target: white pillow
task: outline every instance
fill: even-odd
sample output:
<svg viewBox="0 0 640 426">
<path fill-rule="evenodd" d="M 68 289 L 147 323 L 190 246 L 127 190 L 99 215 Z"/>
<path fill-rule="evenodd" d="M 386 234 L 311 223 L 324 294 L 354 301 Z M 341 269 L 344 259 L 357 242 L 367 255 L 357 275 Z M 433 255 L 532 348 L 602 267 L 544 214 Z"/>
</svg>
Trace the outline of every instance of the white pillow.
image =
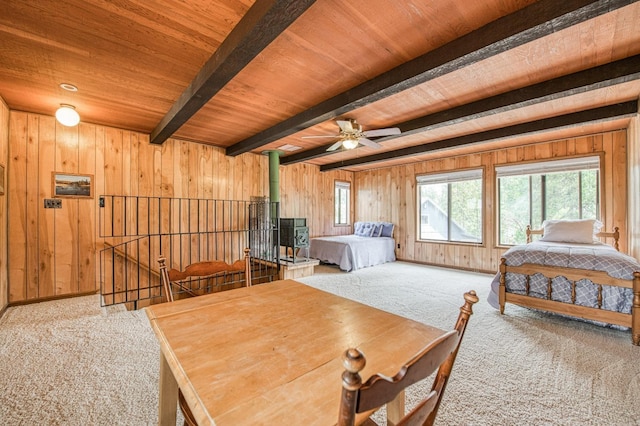
<svg viewBox="0 0 640 426">
<path fill-rule="evenodd" d="M 372 237 L 372 233 L 375 229 L 375 226 L 373 222 L 360 222 L 358 226 L 357 225 L 354 234 L 358 236 L 368 237 Z"/>
<path fill-rule="evenodd" d="M 546 220 L 543 224 L 543 237 L 539 239 L 542 241 L 554 242 L 577 243 L 593 243 L 594 239 L 594 226 L 595 220 L 591 219 L 583 219 L 581 220 Z"/>
<path fill-rule="evenodd" d="M 594 240 L 597 240 L 596 235 L 597 234 L 603 230 L 604 225 L 601 221 L 597 220 L 594 220 L 593 229 Z"/>
</svg>

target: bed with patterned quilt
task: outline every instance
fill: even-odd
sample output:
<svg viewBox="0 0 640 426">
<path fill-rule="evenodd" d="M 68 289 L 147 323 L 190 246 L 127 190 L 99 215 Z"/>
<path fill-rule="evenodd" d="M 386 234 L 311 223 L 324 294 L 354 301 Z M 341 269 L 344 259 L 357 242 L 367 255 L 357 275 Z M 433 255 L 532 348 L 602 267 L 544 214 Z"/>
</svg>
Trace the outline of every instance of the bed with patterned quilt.
<svg viewBox="0 0 640 426">
<path fill-rule="evenodd" d="M 396 260 L 395 253 L 395 241 L 393 237 L 394 224 L 387 222 L 355 222 L 354 227 L 354 234 L 312 238 L 310 242 L 309 257 L 320 260 L 321 262 L 338 265 L 342 271 L 354 271 L 362 268 L 369 267 Z"/>
<path fill-rule="evenodd" d="M 514 246 L 503 254 L 498 272 L 492 282 L 489 303 L 503 314 L 508 303 L 582 319 L 600 325 L 626 329 L 631 327 L 632 343 L 640 346 L 640 263 L 632 257 L 618 251 L 619 228 L 615 228 L 613 232 L 600 232 L 597 221 L 582 220 L 564 221 L 546 221 L 540 230 L 527 229 L 527 244 Z M 614 247 L 599 240 L 609 237 L 614 239 Z M 543 236 L 538 240 L 532 242 L 532 236 L 537 234 Z"/>
</svg>

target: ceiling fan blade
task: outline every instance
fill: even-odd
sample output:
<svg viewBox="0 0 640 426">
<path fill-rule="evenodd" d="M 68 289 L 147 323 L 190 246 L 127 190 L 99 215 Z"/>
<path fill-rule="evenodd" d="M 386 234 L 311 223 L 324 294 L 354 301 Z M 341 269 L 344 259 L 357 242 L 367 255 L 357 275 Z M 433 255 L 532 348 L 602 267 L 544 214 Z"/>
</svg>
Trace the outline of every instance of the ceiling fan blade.
<svg viewBox="0 0 640 426">
<path fill-rule="evenodd" d="M 303 139 L 320 138 L 337 138 L 341 136 L 339 135 L 318 135 L 314 136 L 304 136 L 300 137 Z"/>
<path fill-rule="evenodd" d="M 338 149 L 342 144 L 342 140 L 340 140 L 329 147 L 326 151 L 334 151 Z"/>
<path fill-rule="evenodd" d="M 351 121 L 341 120 L 336 120 L 337 123 L 342 131 L 349 133 L 354 131 Z"/>
<path fill-rule="evenodd" d="M 366 138 L 359 138 L 358 141 L 360 144 L 373 148 L 380 149 L 381 147 L 379 144 Z"/>
<path fill-rule="evenodd" d="M 364 131 L 363 134 L 368 137 L 377 137 L 395 135 L 401 134 L 401 132 L 399 128 L 395 127 L 391 128 L 375 129 Z"/>
</svg>

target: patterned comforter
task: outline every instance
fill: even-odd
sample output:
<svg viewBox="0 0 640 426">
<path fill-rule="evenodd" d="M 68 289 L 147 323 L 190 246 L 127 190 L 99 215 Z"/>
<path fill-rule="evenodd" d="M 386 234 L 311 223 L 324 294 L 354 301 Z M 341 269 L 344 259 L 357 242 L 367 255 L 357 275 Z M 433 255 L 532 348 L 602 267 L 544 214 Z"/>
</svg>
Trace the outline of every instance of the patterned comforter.
<svg viewBox="0 0 640 426">
<path fill-rule="evenodd" d="M 612 247 L 602 243 L 586 244 L 569 244 L 538 241 L 524 245 L 514 246 L 504 253 L 507 265 L 514 266 L 519 266 L 526 263 L 600 271 L 604 271 L 613 278 L 628 279 L 633 279 L 633 273 L 640 270 L 640 263 L 633 258 L 617 251 Z M 632 289 L 610 286 L 602 286 L 602 309 L 626 313 L 630 313 L 633 299 Z M 576 284 L 576 305 L 598 307 L 598 286 L 587 279 L 581 279 Z M 571 303 L 571 282 L 561 275 L 552 280 L 552 299 L 560 302 Z M 547 278 L 540 274 L 531 275 L 529 295 L 534 297 L 547 298 Z M 513 273 L 506 273 L 506 291 L 512 293 L 525 294 L 525 275 Z M 492 288 L 488 300 L 493 307 L 499 309 L 498 292 L 500 274 L 498 273 L 492 282 Z"/>
</svg>

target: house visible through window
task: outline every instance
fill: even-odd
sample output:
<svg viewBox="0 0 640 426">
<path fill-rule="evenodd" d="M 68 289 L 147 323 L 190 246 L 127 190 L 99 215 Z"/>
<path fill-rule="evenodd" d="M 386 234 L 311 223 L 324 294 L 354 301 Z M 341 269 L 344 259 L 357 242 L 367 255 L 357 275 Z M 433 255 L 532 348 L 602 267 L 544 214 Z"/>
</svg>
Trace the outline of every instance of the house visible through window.
<svg viewBox="0 0 640 426">
<path fill-rule="evenodd" d="M 334 223 L 337 225 L 348 225 L 350 222 L 350 214 L 349 216 L 350 208 L 350 182 L 340 181 L 335 181 L 334 201 L 335 209 L 335 218 Z"/>
<path fill-rule="evenodd" d="M 419 240 L 432 240 L 456 242 L 469 242 L 478 243 L 482 242 L 482 218 L 483 214 L 482 203 L 482 169 L 477 169 L 417 176 Z"/>
<path fill-rule="evenodd" d="M 499 206 L 498 223 L 499 244 L 504 245 L 522 244 L 526 242 L 525 226 L 530 225 L 535 229 L 540 228 L 544 219 L 599 219 L 600 189 L 599 166 L 599 156 L 586 157 L 533 163 L 520 164 L 496 167 Z"/>
</svg>

